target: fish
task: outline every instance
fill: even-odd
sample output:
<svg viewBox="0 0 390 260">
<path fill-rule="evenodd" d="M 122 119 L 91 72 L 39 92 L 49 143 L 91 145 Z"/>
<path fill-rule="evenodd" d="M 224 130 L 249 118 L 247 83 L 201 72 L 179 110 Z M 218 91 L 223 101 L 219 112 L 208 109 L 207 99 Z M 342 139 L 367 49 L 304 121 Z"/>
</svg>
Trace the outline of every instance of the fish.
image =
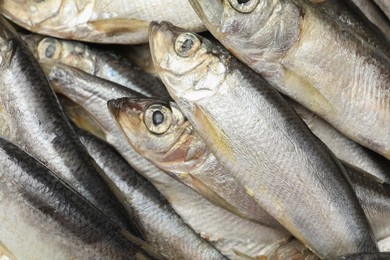
<svg viewBox="0 0 390 260">
<path fill-rule="evenodd" d="M 233 57 L 228 51 L 218 44 L 166 22 L 158 23 L 153 22 L 150 26 L 150 46 L 155 67 L 171 96 L 225 169 L 243 186 L 259 205 L 278 221 L 295 237 L 321 258 L 331 258 L 344 254 L 362 252 L 377 252 L 378 250 L 370 225 L 349 183 L 344 169 L 335 157 L 321 141 L 313 135 L 304 123 L 275 89 L 256 73 Z"/>
<path fill-rule="evenodd" d="M 170 259 L 224 259 L 223 255 L 210 244 L 206 241 L 192 233 L 191 229 L 182 222 L 178 220 L 181 216 L 178 210 L 190 210 L 187 204 L 179 205 L 175 203 L 175 197 L 187 197 L 191 196 L 191 190 L 171 177 L 167 175 L 153 165 L 137 153 L 128 143 L 125 136 L 121 132 L 112 118 L 107 106 L 107 102 L 112 99 L 129 96 L 132 97 L 146 97 L 142 95 L 122 86 L 99 78 L 72 67 L 61 64 L 52 64 L 46 63 L 43 67 L 48 78 L 53 88 L 56 92 L 65 96 L 84 109 L 91 118 L 96 122 L 100 129 L 104 134 L 104 140 L 115 148 L 131 167 L 150 182 L 166 199 L 179 216 L 170 211 L 166 211 L 164 216 L 172 220 L 172 222 L 166 221 L 166 225 L 170 224 L 170 228 L 159 227 L 161 232 L 168 232 L 164 238 L 169 238 L 168 240 L 154 237 L 154 242 L 156 246 L 158 241 L 164 249 L 164 254 Z M 155 216 L 156 219 L 148 219 L 149 221 L 158 220 L 160 216 Z M 184 234 L 180 232 L 175 232 L 172 230 L 183 230 Z M 153 223 L 153 227 L 161 222 Z M 165 206 L 166 209 L 170 207 Z"/>
<path fill-rule="evenodd" d="M 351 140 L 334 128 L 331 125 L 321 118 L 289 98 L 285 97 L 289 104 L 305 122 L 310 129 L 321 141 L 325 143 L 330 150 L 335 154 L 338 159 L 362 170 L 378 178 L 378 182 L 385 182 L 390 183 L 390 161 L 383 157 Z"/>
<path fill-rule="evenodd" d="M 91 46 L 81 42 L 69 41 L 28 33 L 23 33 L 22 38 L 27 44 L 40 63 L 60 63 L 74 67 L 93 75 L 119 84 L 150 97 L 158 97 L 162 99 L 166 99 L 170 97 L 161 81 L 145 72 L 136 66 L 127 59 L 121 56 L 119 52 L 110 49 Z M 148 88 L 142 88 L 143 85 L 148 85 Z"/>
<path fill-rule="evenodd" d="M 109 145 L 84 131 L 78 131 L 79 137 L 90 153 L 124 196 L 124 202 L 133 214 L 146 240 L 160 248 L 159 254 L 163 255 L 174 247 L 175 252 L 181 252 L 175 248 L 186 245 L 197 244 L 189 241 L 194 234 L 186 229 L 186 225 L 174 223 L 182 221 L 173 211 L 169 204 L 150 183 L 136 173 L 120 155 Z M 253 257 L 283 252 L 288 243 L 297 248 L 294 254 L 299 250 L 304 250 L 303 245 L 290 243 L 291 235 L 287 232 L 280 231 L 258 225 L 252 222 L 242 219 L 215 206 L 196 195 L 192 196 L 176 196 L 172 199 L 186 205 L 190 210 L 183 212 L 183 220 L 187 221 L 188 225 L 204 238 L 213 243 L 220 252 L 231 259 L 240 259 L 241 255 Z M 171 260 L 180 256 L 170 255 Z M 172 243 L 172 237 L 176 242 Z"/>
<path fill-rule="evenodd" d="M 131 221 L 122 205 L 118 202 L 101 177 L 101 169 L 94 164 L 93 160 L 82 146 L 63 112 L 57 99 L 37 61 L 9 23 L 4 18 L 0 16 L 0 55 L 1 59 L 0 74 L 0 136 L 12 142 L 41 162 L 64 181 L 106 214 L 128 228 L 132 233 L 140 235 Z"/>
<path fill-rule="evenodd" d="M 82 41 L 102 43 L 129 44 L 137 44 L 147 42 L 148 24 L 153 19 L 170 21 L 192 30 L 199 31 L 205 30 L 204 26 L 190 6 L 187 1 L 168 1 L 158 0 L 143 2 L 145 1 L 131 1 L 124 3 L 118 0 L 103 0 L 99 1 L 87 0 L 83 1 L 71 0 L 39 1 L 31 0 L 2 0 L 0 6 L 0 10 L 2 14 L 15 23 L 24 28 L 33 32 L 59 38 L 70 39 Z"/>
<path fill-rule="evenodd" d="M 224 198 L 229 197 L 229 191 L 235 195 L 238 199 L 241 191 L 227 181 L 229 176 L 224 170 L 222 166 L 209 150 L 206 145 L 175 103 L 152 99 L 140 99 L 122 98 L 109 101 L 108 104 L 114 112 L 115 117 L 128 138 L 139 153 L 152 162 L 159 168 L 172 175 L 198 192 L 211 202 L 210 193 L 202 194 L 204 190 L 212 190 Z M 376 240 L 379 241 L 390 236 L 390 184 L 381 182 L 370 174 L 350 163 L 342 162 L 352 187 L 372 228 Z M 243 195 L 239 201 L 243 204 L 252 204 Z M 157 129 L 154 125 L 160 117 L 160 123 Z M 268 225 L 276 229 L 283 230 L 279 226 Z M 221 188 L 227 191 L 220 192 Z M 256 213 L 261 216 L 265 214 Z M 229 183 L 230 187 L 225 184 Z"/>
<path fill-rule="evenodd" d="M 379 48 L 368 42 L 346 25 L 304 0 L 282 1 L 269 1 L 245 0 L 245 4 L 239 0 L 190 0 L 191 4 L 210 32 L 236 57 L 263 77 L 277 90 L 293 99 L 331 124 L 335 128 L 354 141 L 390 159 L 390 124 L 390 58 Z"/>
<path fill-rule="evenodd" d="M 42 164 L 15 145 L 0 137 L 0 212 L 0 239 L 2 248 L 6 248 L 11 259 L 155 259 L 154 252 L 151 256 L 146 249 L 150 250 L 149 245 L 140 239 L 129 234 L 86 200 L 62 181 L 53 173 Z M 133 241 L 129 240 L 131 236 Z"/>
<path fill-rule="evenodd" d="M 109 100 L 108 105 L 115 119 L 136 151 L 145 158 L 166 173 L 190 187 L 212 203 L 241 217 L 266 226 L 285 231 L 279 223 L 258 205 L 254 199 L 231 177 L 217 160 L 174 102 L 167 103 L 161 100 L 151 99 L 140 99 L 122 98 L 115 100 Z M 155 128 L 154 121 L 162 120 L 160 125 Z"/>
<path fill-rule="evenodd" d="M 110 181 L 111 180 L 113 188 L 116 192 L 116 196 L 122 198 L 122 202 L 132 217 L 139 228 L 145 240 L 151 244 L 159 254 L 169 259 L 190 257 L 181 252 L 201 250 L 209 251 L 207 243 L 200 243 L 198 237 L 183 221 L 175 212 L 163 196 L 144 178 L 133 169 L 129 165 L 114 148 L 91 134 L 79 129 L 77 132 L 80 140 L 97 163 L 104 171 Z M 210 257 L 214 255 L 210 254 Z"/>
</svg>

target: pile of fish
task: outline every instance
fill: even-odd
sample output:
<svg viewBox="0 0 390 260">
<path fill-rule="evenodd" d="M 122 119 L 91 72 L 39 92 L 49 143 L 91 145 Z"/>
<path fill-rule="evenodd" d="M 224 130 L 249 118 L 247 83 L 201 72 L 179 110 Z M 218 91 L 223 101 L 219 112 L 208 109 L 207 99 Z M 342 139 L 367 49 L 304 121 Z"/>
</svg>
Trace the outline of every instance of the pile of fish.
<svg viewBox="0 0 390 260">
<path fill-rule="evenodd" d="M 0 9 L 0 259 L 285 259 L 390 259 L 390 0 L 215 0 L 151 1 L 1 0 Z"/>
</svg>

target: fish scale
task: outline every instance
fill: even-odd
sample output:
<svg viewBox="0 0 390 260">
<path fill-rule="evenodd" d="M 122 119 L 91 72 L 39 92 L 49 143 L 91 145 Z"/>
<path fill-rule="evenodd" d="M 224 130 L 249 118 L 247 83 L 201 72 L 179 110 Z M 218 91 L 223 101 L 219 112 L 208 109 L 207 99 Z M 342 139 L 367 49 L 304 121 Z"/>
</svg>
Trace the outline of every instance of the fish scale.
<svg viewBox="0 0 390 260">
<path fill-rule="evenodd" d="M 98 208 L 133 232 L 139 234 L 137 230 L 129 219 L 124 209 L 118 202 L 99 175 L 101 169 L 95 166 L 92 159 L 83 148 L 62 111 L 55 95 L 38 63 L 21 40 L 16 34 L 5 19 L 1 17 L 0 28 L 3 37 L 1 43 L 2 50 L 0 54 L 4 59 L 0 70 L 2 75 L 0 81 L 0 103 L 3 108 L 0 112 L 3 119 L 0 126 L 0 135 L 13 142 L 40 161 Z M 13 49 L 2 48 L 7 45 Z"/>
<path fill-rule="evenodd" d="M 234 178 L 252 194 L 259 205 L 278 221 L 299 240 L 321 257 L 333 257 L 343 254 L 378 250 L 371 228 L 345 174 L 344 169 L 327 147 L 314 136 L 303 122 L 280 95 L 260 76 L 240 62 L 227 54 L 217 45 L 198 35 L 191 34 L 194 42 L 188 54 L 181 53 L 178 39 L 183 40 L 190 36 L 170 23 L 151 23 L 150 32 L 151 52 L 156 69 L 171 95 L 191 123 L 219 161 Z M 205 84 L 204 78 L 217 78 L 221 81 L 209 81 Z M 240 109 L 230 105 L 225 104 L 239 104 Z M 247 126 L 256 126 L 256 131 Z"/>
</svg>

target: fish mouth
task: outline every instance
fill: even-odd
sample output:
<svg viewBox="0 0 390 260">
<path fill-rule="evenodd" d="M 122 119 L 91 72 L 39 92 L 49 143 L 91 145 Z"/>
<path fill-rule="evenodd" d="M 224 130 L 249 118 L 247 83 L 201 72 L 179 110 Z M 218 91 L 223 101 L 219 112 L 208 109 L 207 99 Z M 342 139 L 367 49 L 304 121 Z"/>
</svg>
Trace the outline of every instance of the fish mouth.
<svg viewBox="0 0 390 260">
<path fill-rule="evenodd" d="M 224 11 L 225 5 L 225 1 L 223 0 L 189 0 L 190 3 L 194 10 L 202 21 L 206 26 L 209 30 L 212 26 L 216 28 L 221 24 L 222 18 Z"/>
</svg>

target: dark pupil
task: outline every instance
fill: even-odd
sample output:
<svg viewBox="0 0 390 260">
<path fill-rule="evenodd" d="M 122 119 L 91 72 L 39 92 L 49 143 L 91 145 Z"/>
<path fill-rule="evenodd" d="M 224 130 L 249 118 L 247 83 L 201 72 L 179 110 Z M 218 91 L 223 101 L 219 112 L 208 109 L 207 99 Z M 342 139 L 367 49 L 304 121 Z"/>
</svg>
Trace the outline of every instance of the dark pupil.
<svg viewBox="0 0 390 260">
<path fill-rule="evenodd" d="M 251 0 L 237 0 L 238 4 L 244 4 L 250 1 Z"/>
<path fill-rule="evenodd" d="M 153 123 L 156 127 L 157 126 L 162 123 L 163 123 L 164 119 L 164 115 L 159 111 L 155 111 L 153 114 Z"/>
<path fill-rule="evenodd" d="M 183 49 L 181 50 L 185 52 L 189 50 L 190 50 L 193 44 L 193 41 L 190 39 L 186 39 L 183 43 L 181 47 Z"/>
<path fill-rule="evenodd" d="M 49 45 L 45 52 L 45 56 L 48 58 L 52 58 L 54 54 L 55 50 L 55 46 L 53 45 Z"/>
</svg>

